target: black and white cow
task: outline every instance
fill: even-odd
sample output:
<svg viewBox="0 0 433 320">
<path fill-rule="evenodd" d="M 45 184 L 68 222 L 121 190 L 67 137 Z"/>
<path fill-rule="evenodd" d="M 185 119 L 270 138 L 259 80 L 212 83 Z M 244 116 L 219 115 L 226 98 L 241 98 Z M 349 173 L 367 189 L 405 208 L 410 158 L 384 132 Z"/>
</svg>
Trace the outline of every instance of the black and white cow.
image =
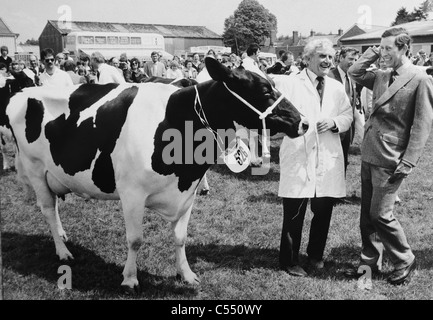
<svg viewBox="0 0 433 320">
<path fill-rule="evenodd" d="M 57 198 L 71 192 L 83 197 L 107 200 L 121 199 L 125 219 L 128 253 L 124 269 L 122 286 L 131 291 L 138 289 L 136 258 L 143 240 L 142 225 L 145 207 L 152 209 L 171 222 L 174 238 L 177 273 L 188 283 L 195 284 L 199 282 L 197 275 L 190 269 L 185 253 L 185 244 L 188 224 L 198 184 L 211 164 L 199 164 L 194 157 L 193 163 L 168 163 L 164 158 L 165 149 L 171 142 L 164 138 L 166 131 L 175 129 L 186 137 L 186 122 L 192 123 L 194 130 L 204 129 L 203 118 L 212 130 L 234 128 L 233 120 L 249 128 L 261 128 L 262 123 L 257 113 L 247 107 L 245 103 L 252 105 L 260 112 L 267 110 L 266 124 L 271 133 L 283 132 L 292 138 L 304 133 L 300 114 L 288 100 L 275 91 L 268 81 L 241 68 L 230 70 L 215 60 L 207 58 L 205 63 L 213 80 L 185 88 L 155 83 L 94 85 L 90 84 L 53 90 L 42 88 L 28 89 L 12 98 L 7 109 L 7 113 L 17 144 L 16 167 L 20 180 L 34 189 L 39 206 L 49 225 L 57 253 L 61 260 L 71 259 L 72 255 L 65 246 L 66 234 L 62 226 L 57 209 Z M 212 138 L 216 160 L 220 152 Z M 201 142 L 194 141 L 193 145 L 194 151 Z M 190 155 L 182 149 L 182 159 Z"/>
</svg>

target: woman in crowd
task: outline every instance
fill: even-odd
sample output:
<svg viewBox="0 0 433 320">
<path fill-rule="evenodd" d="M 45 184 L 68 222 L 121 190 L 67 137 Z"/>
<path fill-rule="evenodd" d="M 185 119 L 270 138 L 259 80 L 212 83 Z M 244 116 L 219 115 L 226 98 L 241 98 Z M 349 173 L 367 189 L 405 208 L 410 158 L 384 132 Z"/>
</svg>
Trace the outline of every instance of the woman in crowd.
<svg viewBox="0 0 433 320">
<path fill-rule="evenodd" d="M 197 71 L 193 66 L 193 62 L 190 60 L 186 60 L 185 64 L 185 68 L 183 72 L 184 73 L 184 77 L 188 79 L 193 79 L 195 80 L 197 76 Z"/>
<path fill-rule="evenodd" d="M 139 83 L 143 80 L 150 77 L 140 68 L 140 62 L 136 57 L 132 58 L 130 62 L 131 64 L 131 78 L 130 76 L 131 81 L 135 83 Z"/>
<path fill-rule="evenodd" d="M 179 63 L 175 60 L 174 60 L 170 62 L 169 67 L 166 74 L 166 77 L 170 79 L 180 79 L 184 78 L 184 74 L 183 73 L 179 67 Z"/>
</svg>

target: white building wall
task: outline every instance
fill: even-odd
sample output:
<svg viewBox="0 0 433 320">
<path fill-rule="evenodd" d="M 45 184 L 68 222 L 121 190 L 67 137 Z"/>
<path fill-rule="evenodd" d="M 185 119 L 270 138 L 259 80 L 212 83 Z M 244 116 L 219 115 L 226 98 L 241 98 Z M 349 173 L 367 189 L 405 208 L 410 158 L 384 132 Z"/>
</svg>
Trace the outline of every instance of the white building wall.
<svg viewBox="0 0 433 320">
<path fill-rule="evenodd" d="M 4 45 L 8 47 L 9 51 L 9 55 L 10 57 L 14 57 L 16 50 L 16 41 L 14 36 L 4 36 L 0 35 L 0 46 L 2 46 Z"/>
</svg>

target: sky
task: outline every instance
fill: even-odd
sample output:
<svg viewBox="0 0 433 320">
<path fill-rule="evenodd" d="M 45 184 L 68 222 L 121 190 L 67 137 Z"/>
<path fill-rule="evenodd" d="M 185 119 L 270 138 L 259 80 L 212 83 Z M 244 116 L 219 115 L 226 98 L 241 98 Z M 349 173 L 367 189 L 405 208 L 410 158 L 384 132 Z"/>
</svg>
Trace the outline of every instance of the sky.
<svg viewBox="0 0 433 320">
<path fill-rule="evenodd" d="M 18 41 L 24 42 L 28 39 L 38 39 L 48 20 L 61 20 L 70 15 L 71 20 L 82 21 L 116 22 L 204 26 L 222 36 L 224 29 L 224 22 L 237 8 L 242 0 L 98 0 L 20 0 L 14 1 L 0 0 L 0 15 L 13 32 L 20 34 Z M 302 35 L 309 35 L 311 31 L 336 34 L 340 28 L 346 30 L 356 23 L 368 25 L 389 26 L 395 18 L 397 10 L 404 6 L 410 12 L 424 1 L 422 0 L 288 0 L 258 0 L 263 6 L 276 16 L 278 24 L 277 36 L 287 35 L 291 36 L 295 30 Z"/>
</svg>

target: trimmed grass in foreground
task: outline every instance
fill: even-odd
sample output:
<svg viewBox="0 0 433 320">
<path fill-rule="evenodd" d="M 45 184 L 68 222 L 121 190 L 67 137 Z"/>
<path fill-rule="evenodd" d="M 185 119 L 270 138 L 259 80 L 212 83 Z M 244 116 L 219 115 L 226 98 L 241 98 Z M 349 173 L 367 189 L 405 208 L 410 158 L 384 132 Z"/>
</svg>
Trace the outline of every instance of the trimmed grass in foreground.
<svg viewBox="0 0 433 320">
<path fill-rule="evenodd" d="M 433 217 L 431 213 L 433 202 L 433 147 L 431 137 L 420 163 L 401 188 L 402 204 L 396 207 L 396 213 L 418 260 L 418 274 L 408 286 L 394 287 L 387 284 L 386 276 L 393 268 L 386 262 L 384 276 L 373 280 L 373 289 L 359 290 L 356 280 L 348 280 L 341 273 L 343 268 L 357 262 L 360 250 L 359 217 L 360 209 L 359 142 L 355 141 L 351 149 L 347 180 L 347 192 L 353 203 L 335 206 L 325 254 L 325 269 L 321 272 L 311 272 L 308 278 L 296 278 L 278 270 L 278 256 L 282 217 L 282 201 L 277 196 L 279 177 L 278 151 L 281 139 L 277 138 L 271 141 L 271 170 L 266 176 L 252 176 L 249 169 L 237 175 L 222 165 L 212 167 L 208 174 L 211 190 L 210 196 L 197 196 L 188 230 L 186 252 L 191 268 L 202 278 L 199 288 L 187 285 L 175 279 L 174 247 L 169 224 L 153 212 L 148 211 L 143 221 L 144 243 L 139 253 L 138 264 L 142 293 L 133 299 L 203 300 L 214 299 L 238 300 L 337 299 L 372 300 L 433 299 Z M 59 205 L 60 216 L 69 239 L 67 246 L 76 259 L 69 264 L 72 270 L 72 290 L 59 290 L 57 286 L 59 262 L 49 230 L 37 205 L 23 203 L 21 186 L 16 183 L 15 172 L 0 172 L 0 202 L 1 217 L 4 299 L 131 299 L 120 292 L 121 275 L 127 252 L 124 221 L 120 201 L 85 200 L 69 194 Z M 301 252 L 305 253 L 312 213 L 307 209 Z"/>
</svg>

